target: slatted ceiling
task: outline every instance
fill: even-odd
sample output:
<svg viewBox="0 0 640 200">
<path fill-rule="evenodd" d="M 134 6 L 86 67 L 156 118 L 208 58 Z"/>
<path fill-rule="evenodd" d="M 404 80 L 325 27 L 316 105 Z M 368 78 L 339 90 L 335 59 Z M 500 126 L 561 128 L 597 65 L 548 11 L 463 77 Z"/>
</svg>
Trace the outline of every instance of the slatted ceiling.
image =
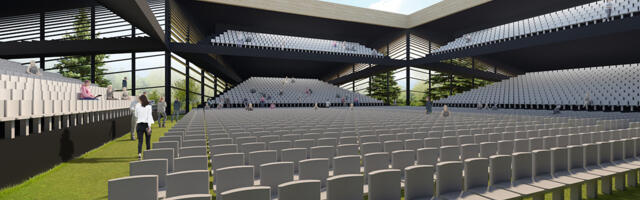
<svg viewBox="0 0 640 200">
<path fill-rule="evenodd" d="M 40 18 L 39 14 L 27 14 L 29 15 L 24 15 L 0 18 L 0 42 L 19 41 L 39 41 L 39 36 Z"/>
</svg>

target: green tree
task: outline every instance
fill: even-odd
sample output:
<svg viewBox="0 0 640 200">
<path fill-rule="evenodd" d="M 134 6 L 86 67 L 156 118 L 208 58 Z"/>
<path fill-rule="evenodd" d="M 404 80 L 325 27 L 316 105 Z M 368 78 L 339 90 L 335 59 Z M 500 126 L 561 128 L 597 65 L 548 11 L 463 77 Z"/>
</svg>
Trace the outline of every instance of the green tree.
<svg viewBox="0 0 640 200">
<path fill-rule="evenodd" d="M 63 56 L 60 60 L 60 62 L 54 65 L 54 66 L 63 76 L 83 80 L 89 80 L 91 75 L 91 58 L 90 54 L 85 56 Z M 86 10 L 85 8 L 79 9 L 78 15 L 74 16 L 75 20 L 73 23 L 73 32 L 64 35 L 62 39 L 69 40 L 91 40 L 91 23 Z M 104 59 L 108 58 L 108 55 L 100 54 L 95 55 L 96 77 L 96 83 L 100 86 L 105 87 L 111 84 L 111 81 L 105 78 L 102 74 L 107 70 L 103 68 L 104 66 Z"/>
<path fill-rule="evenodd" d="M 180 79 L 182 80 L 175 81 L 173 84 L 174 87 L 180 88 L 182 89 L 173 89 L 172 92 L 172 96 L 182 102 L 182 105 L 185 106 L 187 94 L 186 91 L 198 91 L 201 89 L 193 82 L 195 81 L 189 81 L 189 85 L 188 88 L 186 86 L 186 79 Z M 193 102 L 194 98 L 199 100 L 199 95 L 194 93 L 189 93 L 189 99 Z M 188 90 L 183 90 L 182 88 L 186 88 Z"/>
<path fill-rule="evenodd" d="M 485 86 L 491 84 L 493 82 L 477 78 L 473 79 L 446 73 L 432 73 L 431 78 L 432 87 L 431 92 L 431 96 L 432 100 L 436 100 L 440 99 L 476 88 Z M 471 58 L 458 58 L 449 60 L 443 62 L 458 66 L 469 68 L 472 68 L 472 62 Z M 481 62 L 476 61 L 475 69 L 485 71 L 490 68 L 489 66 Z M 424 91 L 428 93 L 428 88 Z M 450 79 L 453 78 L 453 81 Z"/>
<path fill-rule="evenodd" d="M 156 102 L 159 102 L 160 96 L 160 95 L 157 90 L 153 90 L 151 91 L 147 94 L 148 100 Z"/>
<path fill-rule="evenodd" d="M 367 91 L 371 94 L 370 96 L 377 99 L 382 101 L 387 104 L 392 104 L 393 100 L 398 98 L 400 94 L 400 89 L 397 84 L 397 83 L 393 78 L 390 73 L 382 73 L 371 77 L 371 84 L 367 87 Z M 387 78 L 389 80 L 389 84 L 387 88 Z"/>
</svg>

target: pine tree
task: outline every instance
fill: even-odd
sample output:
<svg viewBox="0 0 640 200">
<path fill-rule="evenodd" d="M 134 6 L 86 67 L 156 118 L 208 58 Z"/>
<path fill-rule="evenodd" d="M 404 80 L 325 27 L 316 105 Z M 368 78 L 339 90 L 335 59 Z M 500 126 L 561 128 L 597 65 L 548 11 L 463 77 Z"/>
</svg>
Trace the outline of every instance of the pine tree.
<svg viewBox="0 0 640 200">
<path fill-rule="evenodd" d="M 398 98 L 400 94 L 400 89 L 397 84 L 397 83 L 389 73 L 382 73 L 371 77 L 371 84 L 367 87 L 367 91 L 371 94 L 370 96 L 377 99 L 382 101 L 387 104 L 392 104 L 393 100 Z M 389 85 L 387 88 L 387 77 L 389 80 Z"/>
<path fill-rule="evenodd" d="M 63 76 L 83 80 L 89 80 L 91 75 L 91 55 L 81 55 L 79 56 L 63 56 L 58 63 L 54 65 Z M 82 8 L 75 17 L 75 21 L 73 23 L 73 32 L 63 36 L 64 40 L 91 40 L 91 23 L 86 9 Z M 100 86 L 105 87 L 111 84 L 110 80 L 106 79 L 102 74 L 108 70 L 103 68 L 104 64 L 103 60 L 109 57 L 104 54 L 97 54 L 95 57 L 96 83 Z"/>
<path fill-rule="evenodd" d="M 440 99 L 476 88 L 480 87 L 485 86 L 492 83 L 491 81 L 484 80 L 477 78 L 473 79 L 460 76 L 453 75 L 453 81 L 451 81 L 451 74 L 445 73 L 436 73 L 432 72 L 431 79 L 432 88 L 431 91 L 431 99 L 436 100 Z M 463 67 L 472 68 L 473 63 L 470 58 L 459 58 L 457 59 L 442 61 L 450 64 Z M 488 66 L 480 62 L 476 62 L 475 69 L 477 70 L 486 71 L 488 68 Z M 427 90 L 424 92 L 428 92 L 428 88 Z"/>
</svg>

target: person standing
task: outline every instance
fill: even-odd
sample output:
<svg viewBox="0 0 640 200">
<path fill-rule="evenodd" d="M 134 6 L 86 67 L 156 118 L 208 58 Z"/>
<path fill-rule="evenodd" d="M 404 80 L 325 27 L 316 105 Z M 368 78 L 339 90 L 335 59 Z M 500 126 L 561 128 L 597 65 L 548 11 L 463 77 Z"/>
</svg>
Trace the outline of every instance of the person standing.
<svg viewBox="0 0 640 200">
<path fill-rule="evenodd" d="M 165 99 L 164 101 L 164 97 L 160 97 L 159 100 L 159 102 L 157 104 L 158 122 L 159 127 L 165 127 L 167 118 L 166 111 L 167 105 Z"/>
<path fill-rule="evenodd" d="M 426 114 L 428 114 L 432 113 L 432 110 L 433 104 L 429 96 L 428 97 L 427 95 L 425 104 L 426 110 Z"/>
<path fill-rule="evenodd" d="M 135 106 L 138 104 L 139 98 L 136 97 L 135 96 L 131 102 L 130 107 L 130 111 L 133 113 L 131 117 L 131 133 L 130 131 L 131 136 L 131 140 L 135 140 L 136 139 L 135 135 L 136 131 L 136 127 L 137 117 L 135 111 Z"/>
<path fill-rule="evenodd" d="M 178 115 L 181 109 L 182 104 L 177 98 L 173 103 L 173 114 L 172 121 L 178 121 Z"/>
<path fill-rule="evenodd" d="M 359 106 L 359 100 L 357 96 L 355 97 L 354 98 L 354 106 Z"/>
<path fill-rule="evenodd" d="M 607 16 L 606 21 L 610 20 L 612 12 L 613 6 L 613 4 L 611 0 L 606 0 L 605 3 L 605 11 Z"/>
<path fill-rule="evenodd" d="M 443 106 L 443 110 L 441 114 L 442 117 L 447 117 L 451 114 L 450 113 L 448 109 L 448 107 L 449 106 L 445 105 Z"/>
<path fill-rule="evenodd" d="M 138 158 L 140 159 L 141 157 L 143 138 L 145 139 L 146 147 L 147 150 L 151 149 L 150 139 L 151 135 L 151 126 L 154 122 L 152 114 L 152 107 L 149 102 L 146 96 L 143 95 L 139 97 L 139 103 L 136 104 L 135 109 L 135 113 L 137 117 L 136 126 L 136 131 L 138 139 Z"/>
<path fill-rule="evenodd" d="M 590 98 L 590 94 L 588 93 L 586 93 L 584 98 L 583 107 L 586 108 L 584 109 L 588 111 L 589 110 L 589 106 L 590 106 L 592 102 Z"/>
<path fill-rule="evenodd" d="M 128 87 L 127 84 L 127 77 L 125 76 L 122 81 L 122 88 L 127 88 Z"/>
</svg>

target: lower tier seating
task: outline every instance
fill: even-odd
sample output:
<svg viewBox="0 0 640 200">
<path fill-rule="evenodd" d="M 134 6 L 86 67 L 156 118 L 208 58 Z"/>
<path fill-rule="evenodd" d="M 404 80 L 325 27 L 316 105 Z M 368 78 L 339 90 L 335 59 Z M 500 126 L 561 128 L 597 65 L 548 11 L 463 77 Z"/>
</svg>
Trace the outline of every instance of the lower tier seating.
<svg viewBox="0 0 640 200">
<path fill-rule="evenodd" d="M 474 107 L 478 104 L 508 108 L 543 109 L 552 109 L 559 105 L 562 109 L 583 110 L 595 110 L 638 111 L 640 104 L 640 72 L 638 64 L 627 64 L 623 65 L 605 66 L 600 67 L 534 72 L 524 74 L 483 87 L 475 89 L 435 101 L 436 105 L 445 105 L 460 107 Z M 585 100 L 588 104 L 585 108 Z"/>
<path fill-rule="evenodd" d="M 565 117 L 533 115 L 467 112 L 463 109 L 454 110 L 450 116 L 426 115 L 420 109 L 358 108 L 354 110 L 342 109 L 327 109 L 321 110 L 297 109 L 259 110 L 250 112 L 239 110 L 192 111 L 154 144 L 152 150 L 145 151 L 143 160 L 130 163 L 130 177 L 109 180 L 109 199 L 131 198 L 210 199 L 208 180 L 210 175 L 214 177 L 213 189 L 217 199 L 360 199 L 365 195 L 370 199 L 400 199 L 402 188 L 406 199 L 518 199 L 528 197 L 543 199 L 549 192 L 553 198 L 564 198 L 564 189 L 569 189 L 572 199 L 580 199 L 584 184 L 588 198 L 595 198 L 599 180 L 602 185 L 599 189 L 605 194 L 628 187 L 636 187 L 638 183 L 637 174 L 640 167 L 640 115 L 634 114 L 604 113 L 593 117 Z M 212 170 L 208 171 L 209 161 Z"/>
</svg>

